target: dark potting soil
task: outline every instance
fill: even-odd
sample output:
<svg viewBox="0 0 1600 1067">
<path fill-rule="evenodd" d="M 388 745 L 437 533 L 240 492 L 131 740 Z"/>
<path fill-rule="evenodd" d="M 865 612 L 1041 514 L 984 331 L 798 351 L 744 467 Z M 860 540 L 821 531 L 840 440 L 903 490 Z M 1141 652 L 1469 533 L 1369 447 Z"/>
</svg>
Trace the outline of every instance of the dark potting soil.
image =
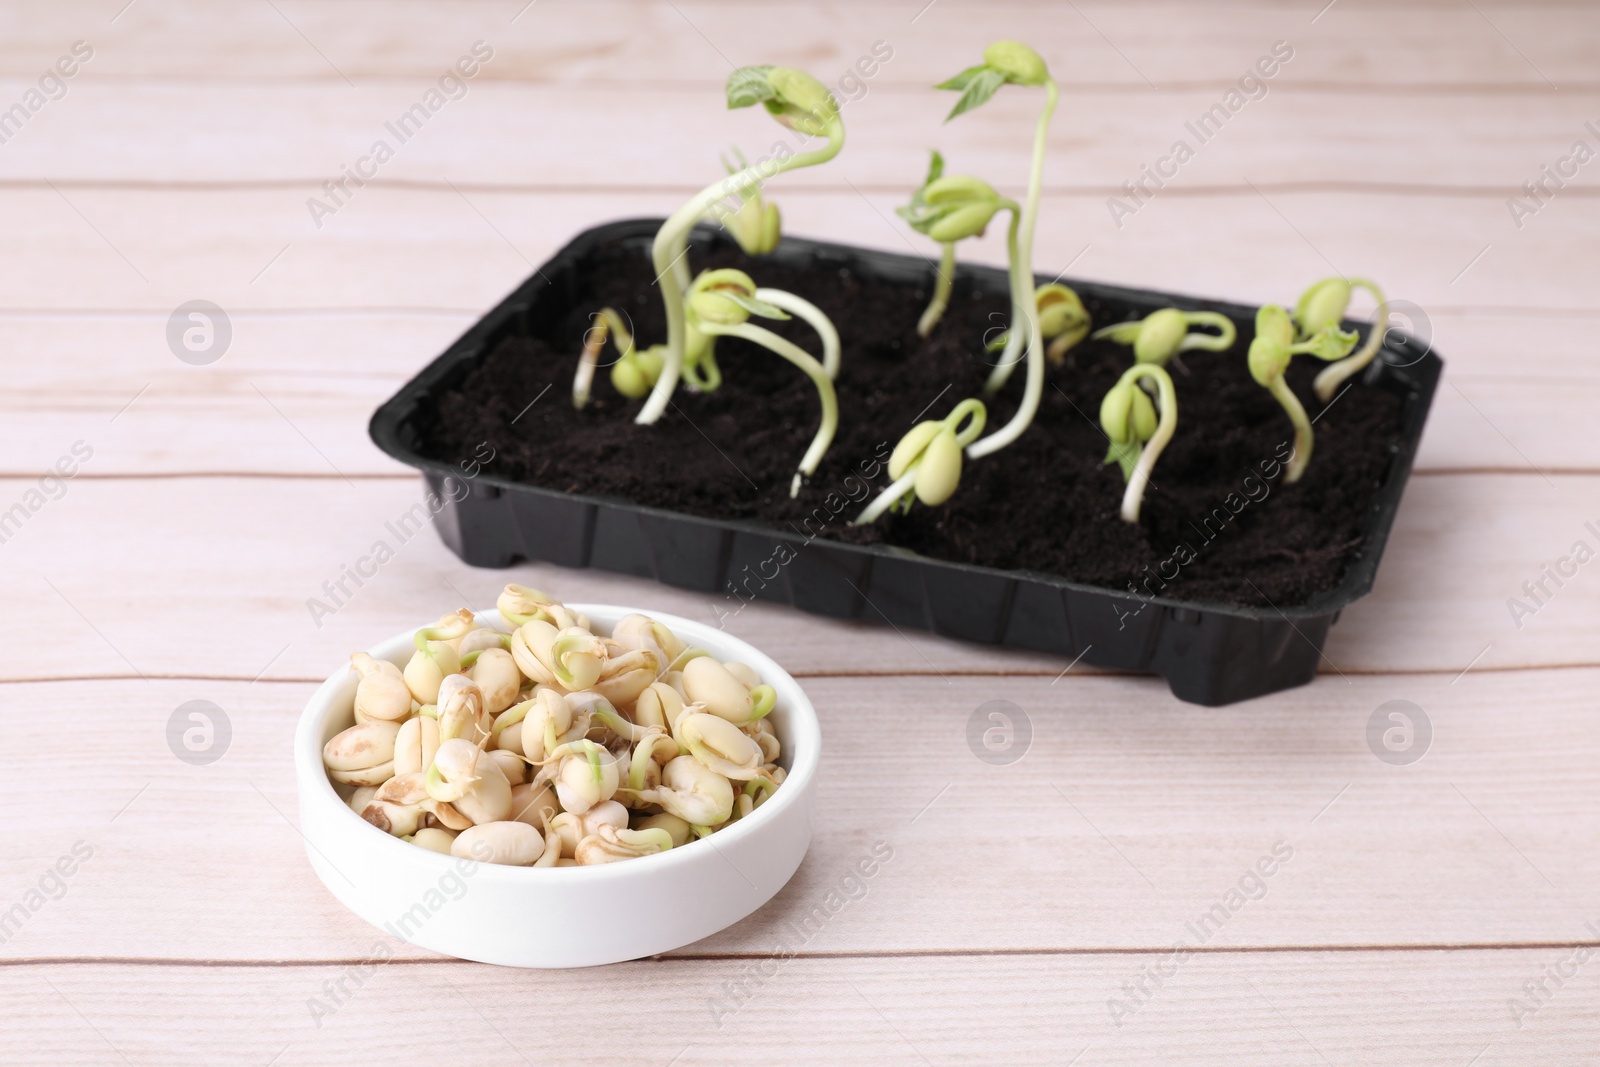
<svg viewBox="0 0 1600 1067">
<path fill-rule="evenodd" d="M 887 516 L 868 528 L 848 524 L 889 480 L 883 464 L 897 440 L 920 418 L 943 417 L 962 397 L 977 396 L 990 370 L 981 343 L 1007 321 L 1007 301 L 958 277 L 949 311 L 928 340 L 914 332 L 929 290 L 863 278 L 848 270 L 803 270 L 721 249 L 694 255 L 695 270 L 732 265 L 814 302 L 832 317 L 843 340 L 839 430 L 817 474 L 790 500 L 790 480 L 819 423 L 815 386 L 787 362 L 742 340 L 722 338 L 715 352 L 725 383 L 711 394 L 679 390 L 665 416 L 652 428 L 633 424 L 641 402 L 622 399 L 601 369 L 588 408 L 575 411 L 568 397 L 590 314 L 605 304 L 626 311 L 643 346 L 665 337 L 664 313 L 648 259 L 637 243 L 612 242 L 579 265 L 581 299 L 545 335 L 507 336 L 454 386 L 431 395 L 416 416 L 422 454 L 454 465 L 487 441 L 497 453 L 487 468 L 498 478 L 708 517 L 752 520 L 781 529 L 857 543 L 886 542 L 941 559 L 1048 573 L 1090 584 L 1249 607 L 1297 605 L 1334 586 L 1362 541 L 1363 522 L 1398 441 L 1400 398 L 1356 384 L 1323 411 L 1310 386 L 1321 362 L 1304 356 L 1291 365 L 1288 380 L 1317 423 L 1313 459 L 1298 485 L 1281 482 L 1293 432 L 1281 408 L 1247 371 L 1248 323 L 1231 352 L 1186 352 L 1171 368 L 1178 393 L 1180 428 L 1156 465 L 1138 526 L 1119 519 L 1124 483 L 1097 423 L 1100 399 L 1133 360 L 1129 347 L 1087 340 L 1049 371 L 1040 410 L 1021 440 L 991 457 L 966 463 L 959 491 L 946 505 Z M 989 431 L 1004 425 L 1020 400 L 1025 372 L 1021 366 L 988 411 Z M 821 358 L 816 335 L 796 320 L 769 325 Z M 1096 328 L 1135 316 L 1086 300 Z"/>
</svg>

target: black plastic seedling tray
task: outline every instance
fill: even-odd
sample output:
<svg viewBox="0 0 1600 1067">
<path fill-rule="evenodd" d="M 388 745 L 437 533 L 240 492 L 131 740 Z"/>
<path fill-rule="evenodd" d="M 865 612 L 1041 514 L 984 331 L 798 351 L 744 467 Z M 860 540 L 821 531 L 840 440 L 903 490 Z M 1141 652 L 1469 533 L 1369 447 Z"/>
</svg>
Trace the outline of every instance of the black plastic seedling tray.
<svg viewBox="0 0 1600 1067">
<path fill-rule="evenodd" d="M 1442 361 L 1414 337 L 1386 350 L 1364 373 L 1359 385 L 1393 392 L 1402 399 L 1401 433 L 1365 524 L 1363 542 L 1336 587 L 1297 607 L 1255 609 L 1180 600 L 1082 584 L 1049 574 L 946 562 L 889 546 L 846 544 L 744 521 L 716 520 L 497 479 L 486 471 L 467 479 L 456 466 L 419 455 L 415 421 L 422 398 L 458 383 L 502 337 L 557 318 L 578 298 L 574 266 L 601 245 L 619 239 L 647 242 L 661 220 L 629 220 L 589 229 L 578 236 L 375 412 L 369 428 L 374 443 L 394 458 L 417 468 L 442 504 L 433 519 L 443 541 L 469 565 L 500 568 L 524 558 L 648 577 L 679 588 L 718 594 L 742 590 L 735 579 L 793 555 L 754 595 L 822 615 L 883 621 L 974 642 L 1028 648 L 1107 668 L 1162 675 L 1179 699 L 1203 705 L 1221 705 L 1308 683 L 1315 677 L 1325 637 L 1342 609 L 1371 590 L 1442 369 Z M 822 271 L 848 267 L 859 275 L 912 285 L 926 283 L 928 264 L 917 257 L 785 237 L 774 259 Z M 1235 319 L 1245 340 L 1252 336 L 1255 308 L 1068 280 L 1086 301 L 1095 298 L 1141 316 L 1164 306 L 1219 311 Z M 1009 290 L 1002 269 L 963 266 L 975 285 L 1003 294 Z M 696 243 L 725 240 L 720 234 L 700 232 Z"/>
</svg>

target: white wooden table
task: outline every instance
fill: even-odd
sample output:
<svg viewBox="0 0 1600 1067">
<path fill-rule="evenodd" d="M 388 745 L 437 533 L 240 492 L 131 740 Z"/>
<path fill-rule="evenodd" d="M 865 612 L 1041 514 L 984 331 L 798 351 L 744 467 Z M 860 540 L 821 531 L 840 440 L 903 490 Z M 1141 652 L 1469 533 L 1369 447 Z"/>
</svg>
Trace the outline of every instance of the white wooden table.
<svg viewBox="0 0 1600 1067">
<path fill-rule="evenodd" d="M 0 550 L 7 635 L 0 657 L 0 732 L 10 802 L 0 846 L 0 1059 L 7 1063 L 922 1063 L 1543 1065 L 1593 1063 L 1600 1030 L 1600 881 L 1599 562 L 1580 568 L 1516 626 L 1506 603 L 1600 524 L 1596 161 L 1516 221 L 1507 201 L 1582 142 L 1600 149 L 1600 10 L 1580 4 L 1239 0 L 1231 5 L 877 0 L 849 3 L 280 0 L 41 0 L 0 9 L 0 110 L 1 133 L 0 510 L 14 516 Z M 1374 594 L 1343 614 L 1315 685 L 1220 710 L 1178 704 L 1157 680 L 1103 674 L 1049 660 L 752 605 L 728 624 L 804 678 L 822 717 L 827 746 L 815 845 L 790 887 L 748 921 L 667 957 L 574 974 L 517 972 L 452 961 L 395 942 L 346 913 L 311 875 L 298 834 L 289 738 L 302 702 L 349 651 L 463 603 L 488 605 L 504 581 L 712 619 L 706 598 L 611 575 L 530 565 L 493 573 L 464 567 L 429 533 L 412 540 L 335 615 L 315 623 L 306 605 L 418 498 L 418 480 L 368 443 L 370 410 L 581 227 L 670 209 L 709 178 L 730 142 L 761 150 L 774 130 L 758 113 L 724 111 L 720 88 L 731 62 L 800 64 L 834 85 L 880 40 L 894 52 L 845 106 L 850 143 L 837 162 L 773 185 L 791 232 L 905 250 L 892 210 L 920 177 L 929 145 L 1012 191 L 1022 182 L 1034 101 L 1004 94 L 978 118 L 939 127 L 951 97 L 927 90 L 1002 35 L 1034 42 L 1065 85 L 1046 176 L 1037 261 L 1095 279 L 1256 301 L 1286 300 L 1331 271 L 1372 276 L 1419 309 L 1449 366 Z M 1120 229 L 1106 206 L 1280 40 L 1294 56 Z M 319 226 L 307 206 L 480 40 L 493 51 L 476 76 Z M 1031 748 L 1009 767 L 979 762 L 964 739 L 971 710 L 992 697 L 1015 701 L 1031 719 Z M 1410 766 L 1380 762 L 1365 739 L 1373 709 L 1398 698 L 1425 709 L 1432 743 Z M 168 347 L 168 316 L 197 298 L 224 308 L 232 339 L 219 360 L 189 366 Z M 168 749 L 168 718 L 187 700 L 214 701 L 232 726 L 222 758 L 191 766 Z M 893 857 L 860 889 L 845 873 L 881 841 Z M 771 963 L 774 945 L 822 904 L 793 958 Z M 1221 902 L 1228 918 L 1194 950 L 1190 926 Z M 44 77 L 81 40 L 92 53 L 67 80 Z M 74 478 L 40 480 L 78 445 Z"/>
</svg>

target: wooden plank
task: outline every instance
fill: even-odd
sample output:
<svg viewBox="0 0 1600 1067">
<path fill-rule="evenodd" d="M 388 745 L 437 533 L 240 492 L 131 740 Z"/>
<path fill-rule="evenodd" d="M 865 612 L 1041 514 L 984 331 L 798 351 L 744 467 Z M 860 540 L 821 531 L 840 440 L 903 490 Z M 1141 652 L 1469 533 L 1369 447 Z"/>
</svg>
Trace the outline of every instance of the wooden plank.
<svg viewBox="0 0 1600 1067">
<path fill-rule="evenodd" d="M 30 355 L 16 364 L 0 407 L 0 472 L 18 477 L 48 468 L 74 440 L 91 440 L 97 451 L 91 475 L 212 472 L 329 475 L 400 475 L 410 471 L 373 448 L 365 430 L 373 410 L 473 323 L 470 312 L 393 310 L 384 312 L 272 313 L 244 311 L 232 316 L 233 341 L 221 360 L 204 368 L 184 364 L 167 348 L 165 313 L 106 316 L 0 315 L 0 347 Z M 1426 330 L 1449 364 L 1416 465 L 1420 471 L 1489 469 L 1546 473 L 1600 470 L 1600 440 L 1569 432 L 1600 405 L 1600 379 L 1594 377 L 1582 319 L 1448 312 L 1432 312 Z M 553 370 L 554 397 L 566 392 L 570 367 Z"/>
<path fill-rule="evenodd" d="M 436 191 L 371 186 L 318 232 L 307 217 L 303 190 L 72 190 L 69 203 L 52 189 L 6 189 L 0 201 L 15 220 L 6 264 L 4 309 L 162 311 L 202 295 L 229 310 L 368 308 L 488 308 L 582 228 L 618 218 L 663 215 L 681 205 L 673 191 L 542 194 Z M 1305 285 L 1336 270 L 1383 279 L 1392 296 L 1424 307 L 1527 309 L 1595 312 L 1600 306 L 1579 265 L 1600 236 L 1600 215 L 1580 200 L 1553 203 L 1517 233 L 1500 197 L 1462 199 L 1283 191 L 1266 198 L 1246 188 L 1240 193 L 1158 196 L 1117 229 L 1102 197 L 1061 194 L 1043 198 L 1035 261 L 1040 270 L 1068 267 L 1073 277 L 1243 301 L 1292 300 Z M 908 234 L 893 212 L 904 193 L 774 189 L 791 233 L 917 255 L 936 246 Z M 999 237 L 993 233 L 962 252 L 972 262 L 1004 262 Z M 1239 247 L 1258 250 L 1249 257 L 1225 253 Z"/>
<path fill-rule="evenodd" d="M 1583 889 L 1600 875 L 1600 860 L 1583 844 L 1600 831 L 1600 785 L 1592 773 L 1600 740 L 1589 727 L 1597 669 L 1550 672 L 1475 672 L 1455 685 L 1448 676 L 1333 677 L 1307 689 L 1216 710 L 1179 705 L 1156 684 L 1108 677 L 807 679 L 826 739 L 813 848 L 793 882 L 755 916 L 678 954 L 723 956 L 760 953 L 843 883 L 853 899 L 803 944 L 802 954 L 1158 950 L 1183 941 L 1216 949 L 1315 946 L 1439 946 L 1600 941 Z M 8 959 L 100 957 L 327 961 L 360 957 L 378 933 L 344 910 L 311 873 L 298 832 L 290 741 L 311 683 L 139 681 L 6 684 L 0 717 L 14 733 L 46 709 L 75 728 L 41 736 L 12 782 L 34 811 L 11 831 L 6 896 L 13 899 L 80 839 L 92 851 L 63 897 L 36 911 L 3 945 Z M 188 700 L 212 700 L 230 720 L 233 739 L 218 763 L 194 768 L 167 750 L 166 722 Z M 999 767 L 977 759 L 967 739 L 976 708 L 992 699 L 1013 701 L 1017 763 Z M 1373 711 L 1393 700 L 1412 701 L 1418 761 L 1402 766 L 1379 761 L 1367 738 Z M 864 891 L 845 876 L 876 847 L 888 854 Z M 1236 888 L 1250 899 L 1230 905 L 1222 923 L 1192 924 Z M 92 790 L 59 768 L 88 760 L 98 768 Z M 1518 700 L 1533 684 L 1538 703 Z M 431 954 L 397 947 L 407 959 Z"/>
<path fill-rule="evenodd" d="M 841 656 L 853 660 L 863 638 L 882 643 L 885 658 L 863 669 L 924 671 L 933 660 L 944 670 L 993 672 L 1026 665 L 1053 675 L 1064 666 L 1047 657 L 1004 653 L 921 634 L 901 638 L 891 628 L 831 621 L 812 631 L 811 620 L 773 605 L 671 589 L 646 580 L 542 564 L 498 571 L 468 568 L 446 549 L 431 529 L 417 529 L 421 479 L 344 480 L 334 475 L 324 479 L 74 480 L 57 500 L 48 499 L 6 543 L 5 575 L 77 642 L 95 640 L 96 646 L 0 655 L 0 676 L 13 678 L 200 674 L 241 679 L 324 677 L 352 651 L 407 627 L 418 609 L 431 618 L 460 606 L 487 607 L 510 580 L 547 588 L 566 599 L 643 605 L 725 626 L 773 648 L 794 670 L 836 669 Z M 248 588 L 249 634 L 232 636 L 201 621 L 218 590 Z M 359 589 L 344 574 L 380 540 L 387 542 L 394 558 Z M 109 575 L 116 590 L 106 601 L 90 588 L 89 573 Z M 3 481 L 8 506 L 38 483 Z M 826 644 L 805 654 L 803 633 L 832 633 Z M 94 549 L 113 521 L 119 543 L 113 551 Z M 172 644 L 159 634 L 180 625 L 188 637 Z"/>
<path fill-rule="evenodd" d="M 84 469 L 89 476 L 209 471 L 333 476 L 411 473 L 372 446 L 366 428 L 373 410 L 473 323 L 474 315 L 447 310 L 414 312 L 397 309 L 380 313 L 241 313 L 230 317 L 231 343 L 218 361 L 202 367 L 183 363 L 167 345 L 167 314 L 0 317 L 0 343 L 31 358 L 18 363 L 15 385 L 0 402 L 0 455 L 23 474 L 47 469 L 76 440 L 90 441 L 96 456 Z"/>
<path fill-rule="evenodd" d="M 382 142 L 394 157 L 360 165 L 375 183 L 549 190 L 675 187 L 685 196 L 721 176 L 719 156 L 738 144 L 755 160 L 781 142 L 795 150 L 801 142 L 758 110 L 728 111 L 718 88 L 643 89 L 625 84 L 558 87 L 479 82 L 418 125 L 397 126 L 429 83 L 388 82 L 355 92 L 324 84 L 252 84 L 216 87 L 197 100 L 193 86 L 87 81 L 10 137 L 0 158 L 0 181 L 49 180 L 68 192 L 84 184 L 281 186 L 283 197 L 303 206 L 313 194 L 335 207 L 344 194 L 320 191 L 324 180 L 339 181 Z M 1180 194 L 1223 187 L 1249 191 L 1247 180 L 1269 193 L 1286 185 L 1509 197 L 1583 138 L 1593 150 L 1591 95 L 1575 93 L 1538 97 L 1494 93 L 1395 96 L 1380 105 L 1325 90 L 1292 92 L 1295 60 L 1276 76 L 1201 123 L 1225 95 L 1214 86 L 1131 93 L 1095 88 L 1069 89 L 1053 126 L 1046 178 L 1050 190 L 1114 195 L 1130 180 Z M 847 146 L 833 163 L 784 175 L 773 187 L 862 188 L 905 196 L 921 181 L 930 147 L 940 147 L 954 172 L 975 172 L 1002 186 L 1024 182 L 1040 103 L 1037 94 L 1002 93 L 977 116 L 944 125 L 952 94 L 930 90 L 880 90 L 874 81 L 864 97 L 845 106 Z M 1557 192 L 1561 202 L 1593 197 L 1593 186 L 1576 179 Z M 1180 140 L 1194 156 L 1178 166 L 1160 162 Z M 29 83 L 0 80 L 0 99 L 22 96 Z M 1456 120 L 1474 116 L 1474 135 L 1463 138 Z M 1168 181 L 1147 177 L 1160 164 Z"/>
<path fill-rule="evenodd" d="M 800 615 L 786 608 L 670 589 L 645 580 L 538 564 L 497 571 L 467 568 L 428 530 L 402 540 L 388 526 L 422 499 L 417 481 L 319 479 L 74 479 L 59 500 L 47 500 L 5 544 L 5 572 L 15 595 L 29 597 L 34 640 L 0 654 L 0 678 L 147 675 L 320 679 L 349 652 L 460 606 L 487 606 L 508 580 L 533 584 L 568 599 L 639 605 L 718 623 L 770 650 L 792 670 L 807 674 L 845 669 L 887 672 L 1036 671 L 1053 677 L 1065 665 L 1053 658 L 949 641 L 921 633 Z M 1597 477 L 1480 474 L 1416 479 L 1407 492 L 1372 595 L 1348 608 L 1331 634 L 1324 671 L 1332 677 L 1374 671 L 1459 671 L 1482 653 L 1477 666 L 1498 669 L 1596 663 L 1591 635 L 1600 623 L 1600 584 L 1583 567 L 1559 589 L 1546 579 L 1541 607 L 1523 589 L 1584 539 L 1595 549 Z M 360 588 L 341 576 L 382 539 L 395 557 Z M 211 624 L 217 596 L 244 596 L 250 625 L 239 633 Z M 36 482 L 0 479 L 0 501 L 17 502 Z M 1507 602 L 1515 596 L 1537 610 L 1515 620 Z M 312 600 L 339 608 L 331 617 L 308 606 Z M 345 579 L 344 593 L 323 589 Z"/>
<path fill-rule="evenodd" d="M 153 380 L 156 395 L 176 404 L 223 401 L 248 388 L 251 380 L 307 398 L 336 400 L 372 382 L 386 389 L 409 378 L 479 318 L 487 308 L 396 308 L 260 311 L 245 309 L 230 315 L 234 338 L 223 359 L 200 369 L 176 361 L 164 337 L 169 311 L 0 311 L 0 346 L 29 356 L 12 365 L 0 408 L 17 417 L 36 409 L 114 414 L 136 389 Z M 1435 306 L 1416 332 L 1444 354 L 1450 381 L 1580 385 L 1594 379 L 1587 332 L 1597 314 Z M 1359 297 L 1351 315 L 1358 318 L 1371 313 Z M 1560 390 L 1550 390 L 1551 402 L 1562 403 Z M 186 418 L 203 414 L 186 409 Z M 1396 329 L 1408 328 L 1396 317 Z"/>
<path fill-rule="evenodd" d="M 452 964 L 243 968 L 92 966 L 0 968 L 0 987 L 15 1014 L 0 1039 L 2 1053 L 25 1060 L 46 1048 L 63 1065 L 256 1063 L 303 1064 L 419 1057 L 438 1065 L 528 1062 L 727 1064 L 759 1046 L 764 1064 L 971 1063 L 1121 1065 L 1180 1062 L 1198 1067 L 1324 1067 L 1330 1063 L 1402 1063 L 1414 1067 L 1587 1063 L 1599 1019 L 1592 962 L 1564 981 L 1518 1029 L 1506 1005 L 1557 962 L 1571 970 L 1573 949 L 1488 951 L 1196 955 L 1175 966 L 1167 957 L 1126 955 L 694 962 L 665 960 L 555 973 Z M 1173 971 L 1138 1011 L 1114 1026 L 1107 1004 L 1149 967 Z M 557 1021 L 585 1017 L 597 1001 L 614 1005 L 608 1026 L 564 1025 Z M 314 1004 L 337 996 L 332 1013 L 313 1017 Z"/>
<path fill-rule="evenodd" d="M 530 9 L 509 0 L 402 5 L 294 0 L 227 13 L 193 0 L 104 12 L 35 4 L 13 7 L 0 27 L 0 72 L 34 78 L 75 39 L 90 38 L 99 50 L 89 68 L 96 78 L 123 80 L 319 80 L 347 89 L 390 78 L 433 79 L 477 38 L 497 49 L 486 78 L 588 84 L 622 81 L 718 85 L 732 63 L 769 62 L 804 66 L 833 83 L 878 38 L 896 46 L 893 82 L 920 86 L 965 68 L 985 41 L 1001 32 L 1041 45 L 1066 83 L 1119 84 L 1135 91 L 1178 82 L 1228 83 L 1276 39 L 1290 39 L 1302 53 L 1296 75 L 1319 84 L 1357 88 L 1492 86 L 1542 93 L 1593 83 L 1592 57 L 1585 47 L 1597 27 L 1594 12 L 1582 4 L 1497 4 L 1483 12 L 1441 1 L 1397 4 L 1346 0 L 1325 13 L 1290 0 L 1231 4 L 1222 9 L 1174 3 L 1080 3 L 1065 14 L 1046 3 L 979 3 L 944 0 L 925 12 L 906 2 L 738 5 L 712 0 L 671 3 L 542 1 Z"/>
</svg>

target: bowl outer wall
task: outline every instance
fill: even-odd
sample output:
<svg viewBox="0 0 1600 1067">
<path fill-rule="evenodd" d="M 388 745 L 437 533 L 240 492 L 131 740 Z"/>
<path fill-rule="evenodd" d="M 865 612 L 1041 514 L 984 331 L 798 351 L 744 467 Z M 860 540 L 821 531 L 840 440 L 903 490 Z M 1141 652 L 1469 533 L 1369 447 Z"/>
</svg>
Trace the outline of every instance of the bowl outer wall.
<svg viewBox="0 0 1600 1067">
<path fill-rule="evenodd" d="M 658 612 L 642 612 L 666 624 L 692 647 L 705 647 L 720 659 L 749 663 L 778 694 L 772 718 L 789 772 L 783 785 L 751 815 L 707 838 L 661 854 L 599 866 L 576 868 L 521 868 L 480 863 L 435 853 L 382 833 L 362 820 L 336 793 L 321 763 L 324 742 L 350 723 L 357 676 L 348 669 L 335 673 L 311 697 L 298 725 L 294 742 L 302 831 L 313 870 L 341 903 L 389 936 L 375 943 L 370 958 L 393 955 L 392 937 L 458 958 L 502 965 L 547 968 L 589 966 L 644 957 L 691 944 L 738 922 L 772 898 L 797 870 L 811 839 L 821 737 L 815 710 L 796 681 L 766 655 L 745 642 L 705 624 Z M 370 654 L 402 665 L 413 649 L 411 630 L 377 645 Z M 572 604 L 606 632 L 631 608 Z M 504 625 L 497 611 L 476 612 L 481 621 Z"/>
</svg>

